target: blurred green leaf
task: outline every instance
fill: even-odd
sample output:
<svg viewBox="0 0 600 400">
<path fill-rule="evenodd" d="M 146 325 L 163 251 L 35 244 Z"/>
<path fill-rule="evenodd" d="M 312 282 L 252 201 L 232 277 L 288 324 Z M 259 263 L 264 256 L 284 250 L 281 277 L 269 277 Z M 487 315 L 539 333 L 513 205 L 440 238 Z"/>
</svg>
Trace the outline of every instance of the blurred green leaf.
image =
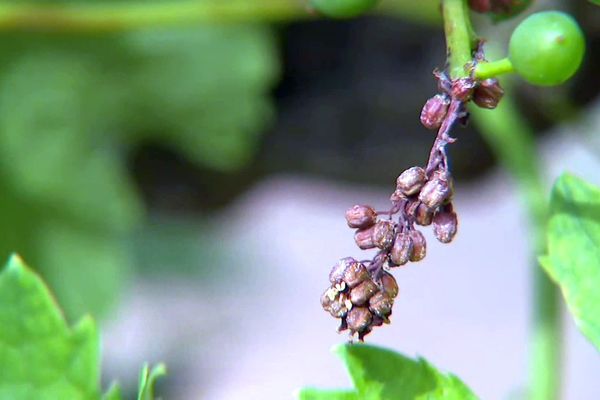
<svg viewBox="0 0 600 400">
<path fill-rule="evenodd" d="M 123 398 L 122 393 L 120 387 L 117 383 L 113 383 L 107 391 L 102 397 L 102 400 L 120 400 Z"/>
<path fill-rule="evenodd" d="M 11 223 L 1 228 L 0 256 L 16 248 L 43 268 L 42 273 L 54 287 L 69 316 L 78 316 L 86 310 L 99 316 L 114 300 L 130 274 L 131 250 L 124 247 L 143 220 L 143 206 L 126 169 L 127 154 L 139 143 L 157 142 L 177 149 L 198 164 L 222 170 L 241 168 L 250 161 L 258 146 L 259 136 L 273 116 L 269 92 L 278 74 L 274 39 L 269 28 L 256 25 L 230 25 L 148 30 L 107 35 L 53 35 L 30 33 L 3 34 L 0 68 L 0 187 L 4 195 L 0 199 L 0 219 Z"/>
<path fill-rule="evenodd" d="M 26 266 L 19 256 L 13 254 L 0 274 L 0 357 L 0 398 L 15 400 L 54 400 L 58 399 L 81 400 L 100 400 L 100 347 L 99 336 L 94 321 L 88 316 L 81 319 L 73 328 L 69 327 L 58 305 L 42 279 Z M 163 364 L 159 364 L 151 370 L 145 365 L 140 376 L 138 400 L 154 400 L 154 385 L 157 378 L 165 374 L 166 370 Z M 118 384 L 114 383 L 102 397 L 103 400 L 121 400 L 122 396 Z"/>
<path fill-rule="evenodd" d="M 15 190 L 24 196 L 46 203 L 53 208 L 61 208 L 73 216 L 97 226 L 127 230 L 138 222 L 140 215 L 140 205 L 119 161 L 113 154 L 112 144 L 103 137 L 102 117 L 103 109 L 94 98 L 95 82 L 93 78 L 94 68 L 70 54 L 42 52 L 27 53 L 13 63 L 0 80 L 0 164 L 2 172 Z"/>
<path fill-rule="evenodd" d="M 475 395 L 454 375 L 441 373 L 423 359 L 413 360 L 390 350 L 369 345 L 359 344 L 344 344 L 335 348 L 334 352 L 344 361 L 357 392 L 357 398 L 365 400 L 412 400 L 416 399 L 441 400 L 457 400 L 476 399 Z M 320 396 L 319 392 L 315 389 L 306 389 L 299 392 L 300 396 L 305 395 Z M 318 400 L 332 391 L 323 391 L 320 397 L 313 397 Z M 299 398 L 303 400 L 312 398 L 311 397 Z"/>
<path fill-rule="evenodd" d="M 140 31 L 126 35 L 123 39 L 133 58 L 126 78 L 132 95 L 128 109 L 134 110 L 136 115 L 131 115 L 130 122 L 139 124 L 134 129 L 141 134 L 157 134 L 196 162 L 220 170 L 236 169 L 248 164 L 257 148 L 259 135 L 274 115 L 268 93 L 277 76 L 277 62 L 272 34 L 267 28 L 253 25 L 239 25 L 223 27 L 179 28 L 172 30 Z"/>
<path fill-rule="evenodd" d="M 92 310 L 96 315 L 102 315 L 119 300 L 121 291 L 128 283 L 133 270 L 132 257 L 124 242 L 119 236 L 96 231 L 89 231 L 63 221 L 49 220 L 38 227 L 32 238 L 37 255 L 36 260 L 42 266 L 40 270 L 48 283 L 56 292 L 59 301 L 63 306 L 68 316 L 79 316 Z"/>
<path fill-rule="evenodd" d="M 541 265 L 556 283 L 560 286 L 569 309 L 573 316 L 578 327 L 599 350 L 600 348 L 600 292 L 597 287 L 600 280 L 600 189 L 570 174 L 563 174 L 555 183 L 551 196 L 550 215 L 547 234 L 548 254 L 540 258 Z"/>
<path fill-rule="evenodd" d="M 341 390 L 325 390 L 313 388 L 303 388 L 298 392 L 296 396 L 298 400 L 360 400 L 360 398 L 355 391 Z"/>
<path fill-rule="evenodd" d="M 56 289 L 58 300 L 63 304 L 70 319 L 91 311 L 96 315 L 104 314 L 107 308 L 118 300 L 121 289 L 127 283 L 132 270 L 132 262 L 130 252 L 118 234 L 91 229 L 42 206 L 32 204 L 23 198 L 15 197 L 11 190 L 7 190 L 0 178 L 0 190 L 3 194 L 0 198 L 0 214 L 4 222 L 0 226 L 0 255 L 6 256 L 14 249 L 25 255 L 37 265 L 44 266 L 40 271 Z"/>
<path fill-rule="evenodd" d="M 166 375 L 166 368 L 163 364 L 159 364 L 150 369 L 148 365 L 149 364 L 145 364 L 140 374 L 138 394 L 137 400 L 155 400 L 154 391 L 154 387 L 158 378 L 162 376 Z"/>
<path fill-rule="evenodd" d="M 92 318 L 84 317 L 72 330 L 67 324 L 48 289 L 37 275 L 27 268 L 18 256 L 12 256 L 0 276 L 0 355 L 0 398 L 13 400 L 26 399 L 47 400 L 64 399 L 99 399 L 99 336 Z"/>
</svg>

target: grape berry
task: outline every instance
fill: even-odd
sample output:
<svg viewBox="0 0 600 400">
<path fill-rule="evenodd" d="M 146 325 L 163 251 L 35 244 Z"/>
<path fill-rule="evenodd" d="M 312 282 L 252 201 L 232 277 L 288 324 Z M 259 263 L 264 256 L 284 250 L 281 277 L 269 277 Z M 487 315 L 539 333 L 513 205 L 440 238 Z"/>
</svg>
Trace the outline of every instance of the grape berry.
<svg viewBox="0 0 600 400">
<path fill-rule="evenodd" d="M 576 21 L 570 16 L 564 13 L 555 11 L 547 11 L 534 14 L 525 19 L 515 30 L 511 37 L 509 47 L 509 58 L 516 72 L 530 83 L 545 86 L 557 85 L 567 80 L 576 72 L 582 61 L 585 50 L 585 43 L 583 34 Z"/>
</svg>

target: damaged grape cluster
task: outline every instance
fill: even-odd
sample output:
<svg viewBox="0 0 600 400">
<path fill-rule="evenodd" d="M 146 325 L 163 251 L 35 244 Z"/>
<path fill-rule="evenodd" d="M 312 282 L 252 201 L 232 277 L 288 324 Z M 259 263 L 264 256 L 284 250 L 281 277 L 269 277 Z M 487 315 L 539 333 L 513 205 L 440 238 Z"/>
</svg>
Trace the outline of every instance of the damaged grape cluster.
<svg viewBox="0 0 600 400">
<path fill-rule="evenodd" d="M 426 167 L 414 166 L 407 169 L 398 176 L 395 190 L 390 198 L 392 205 L 388 211 L 377 211 L 369 205 L 355 205 L 347 210 L 345 216 L 348 226 L 355 230 L 354 238 L 357 246 L 362 250 L 377 249 L 374 259 L 360 261 L 350 257 L 343 258 L 334 265 L 329 275 L 330 285 L 321 297 L 322 308 L 340 321 L 339 331 L 348 330 L 352 338 L 357 334 L 360 341 L 376 327 L 390 322 L 393 304 L 398 294 L 398 285 L 390 270 L 426 258 L 427 244 L 420 227 L 432 227 L 434 237 L 441 243 L 450 243 L 457 233 L 458 219 L 452 202 L 454 191 L 452 175 L 448 167 L 446 145 L 456 140 L 448 134 L 456 123 L 466 123 L 468 116 L 465 105 L 471 101 L 481 108 L 495 108 L 504 93 L 496 78 L 479 81 L 469 77 L 451 80 L 446 73 L 436 71 L 440 92 L 426 102 L 421 113 L 421 122 L 426 128 L 438 131 Z"/>
</svg>

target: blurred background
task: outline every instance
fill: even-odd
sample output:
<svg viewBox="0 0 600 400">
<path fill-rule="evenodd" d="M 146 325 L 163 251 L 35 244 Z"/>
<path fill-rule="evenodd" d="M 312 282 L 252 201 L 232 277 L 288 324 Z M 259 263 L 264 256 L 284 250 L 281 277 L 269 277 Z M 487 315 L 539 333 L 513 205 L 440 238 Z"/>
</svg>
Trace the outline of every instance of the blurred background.
<svg viewBox="0 0 600 400">
<path fill-rule="evenodd" d="M 15 250 L 38 269 L 55 292 L 70 322 L 89 312 L 99 321 L 103 333 L 104 379 L 118 379 L 133 394 L 140 363 L 166 361 L 171 374 L 158 385 L 164 399 L 289 399 L 300 386 L 349 387 L 342 363 L 329 353 L 330 347 L 347 339 L 335 332 L 336 324 L 318 305 L 330 268 L 339 257 L 360 255 L 342 215 L 349 206 L 362 202 L 386 209 L 396 176 L 407 167 L 424 164 L 434 137 L 418 123 L 422 104 L 437 91 L 431 72 L 444 64 L 445 52 L 437 1 L 386 0 L 377 14 L 345 22 L 311 18 L 302 0 L 245 0 L 248 15 L 194 18 L 222 0 L 171 1 L 162 3 L 89 0 L 41 0 L 37 2 L 3 1 L 0 6 L 0 250 L 4 258 Z M 448 246 L 431 241 L 427 259 L 395 273 L 401 289 L 391 325 L 368 335 L 368 342 L 388 346 L 409 355 L 426 357 L 440 368 L 455 373 L 484 399 L 521 399 L 526 381 L 531 255 L 527 219 L 512 179 L 498 164 L 474 123 L 456 132 L 459 141 L 450 148 L 460 226 L 458 238 Z M 510 77 L 501 80 L 538 136 L 540 158 L 548 185 L 565 168 L 600 184 L 600 9 L 583 0 L 539 1 L 529 11 L 558 7 L 573 14 L 585 30 L 589 48 L 584 65 L 572 81 L 557 88 L 534 88 Z M 599 354 L 579 335 L 566 315 L 565 399 L 599 399 Z M 475 17 L 477 29 L 499 56 L 505 52 L 508 35 L 519 19 L 493 25 L 484 17 Z M 144 7 L 165 7 L 155 24 Z M 189 18 L 169 19 L 181 5 L 189 8 Z M 61 17 L 61 12 L 82 16 L 80 25 Z M 127 17 L 114 22 L 109 10 L 116 10 Z M 58 11 L 44 16 L 37 11 L 49 6 Z"/>
</svg>

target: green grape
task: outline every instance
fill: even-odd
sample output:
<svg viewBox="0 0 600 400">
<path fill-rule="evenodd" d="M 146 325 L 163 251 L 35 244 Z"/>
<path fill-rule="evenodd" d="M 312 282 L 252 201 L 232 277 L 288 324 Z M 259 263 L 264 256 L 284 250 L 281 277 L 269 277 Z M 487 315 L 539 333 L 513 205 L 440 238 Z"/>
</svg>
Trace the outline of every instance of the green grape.
<svg viewBox="0 0 600 400">
<path fill-rule="evenodd" d="M 576 21 L 570 16 L 561 12 L 553 11 L 547 11 L 534 14 L 525 19 L 515 30 L 511 37 L 509 47 L 509 58 L 515 71 L 530 83 L 545 86 L 557 85 L 565 81 L 573 75 L 581 64 L 585 50 L 585 42 L 583 34 Z"/>
<path fill-rule="evenodd" d="M 319 12 L 327 16 L 335 18 L 344 18 L 353 17 L 361 14 L 372 8 L 379 0 L 310 0 L 310 4 Z"/>
</svg>

